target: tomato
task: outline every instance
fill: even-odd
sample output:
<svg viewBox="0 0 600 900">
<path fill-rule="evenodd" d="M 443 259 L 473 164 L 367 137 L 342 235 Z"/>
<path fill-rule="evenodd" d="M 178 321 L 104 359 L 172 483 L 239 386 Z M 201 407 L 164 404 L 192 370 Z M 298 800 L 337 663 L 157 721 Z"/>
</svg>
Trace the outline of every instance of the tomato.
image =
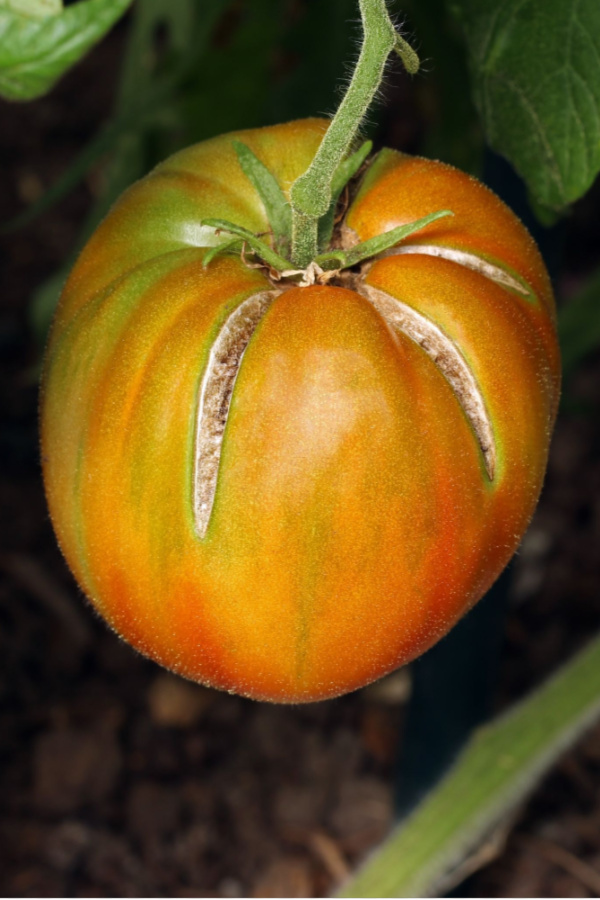
<svg viewBox="0 0 600 900">
<path fill-rule="evenodd" d="M 142 653 L 189 679 L 259 699 L 290 702 L 320 700 L 360 687 L 421 654 L 448 631 L 491 585 L 517 548 L 541 490 L 559 390 L 559 362 L 551 286 L 539 253 L 524 227 L 496 196 L 474 179 L 444 164 L 385 150 L 375 158 L 349 205 L 338 233 L 346 247 L 444 208 L 454 211 L 358 269 L 305 286 L 247 263 L 236 251 L 202 262 L 216 234 L 200 222 L 218 216 L 260 234 L 270 228 L 257 192 L 240 167 L 231 139 L 239 138 L 267 165 L 285 191 L 310 164 L 328 123 L 308 120 L 219 137 L 175 154 L 124 194 L 89 241 L 65 286 L 47 350 L 41 416 L 44 477 L 51 516 L 63 553 L 84 592 L 113 629 Z"/>
</svg>

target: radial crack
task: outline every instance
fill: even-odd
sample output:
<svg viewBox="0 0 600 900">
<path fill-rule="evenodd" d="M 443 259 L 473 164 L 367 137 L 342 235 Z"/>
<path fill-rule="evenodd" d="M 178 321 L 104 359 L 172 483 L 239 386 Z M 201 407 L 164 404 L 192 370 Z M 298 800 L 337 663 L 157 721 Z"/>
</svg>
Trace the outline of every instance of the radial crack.
<svg viewBox="0 0 600 900">
<path fill-rule="evenodd" d="M 264 291 L 251 296 L 237 307 L 223 324 L 212 346 L 200 390 L 196 428 L 193 502 L 196 531 L 203 538 L 207 531 L 214 503 L 223 437 L 227 422 L 233 389 L 244 353 L 257 326 L 279 291 Z"/>
<path fill-rule="evenodd" d="M 398 330 L 420 345 L 432 360 L 450 385 L 474 432 L 482 452 L 488 477 L 493 481 L 496 465 L 496 447 L 490 420 L 483 397 L 473 374 L 464 358 L 452 340 L 436 325 L 417 311 L 388 294 L 363 282 L 358 288 L 359 292 L 366 297 L 394 330 Z"/>
<path fill-rule="evenodd" d="M 531 297 L 532 292 L 525 284 L 498 266 L 489 262 L 475 254 L 438 245 L 411 244 L 397 246 L 381 254 L 378 258 L 408 254 L 423 254 L 442 258 L 456 263 L 477 272 L 485 277 L 526 297 Z"/>
</svg>

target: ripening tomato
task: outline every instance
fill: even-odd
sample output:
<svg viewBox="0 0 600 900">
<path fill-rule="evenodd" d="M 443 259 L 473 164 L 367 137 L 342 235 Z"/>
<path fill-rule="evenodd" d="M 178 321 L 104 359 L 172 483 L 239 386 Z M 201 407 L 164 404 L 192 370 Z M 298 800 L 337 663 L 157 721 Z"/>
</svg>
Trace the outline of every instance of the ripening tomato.
<svg viewBox="0 0 600 900">
<path fill-rule="evenodd" d="M 310 285 L 248 263 L 244 254 L 228 252 L 202 265 L 208 247 L 221 238 L 201 222 L 211 216 L 233 221 L 259 235 L 270 229 L 260 197 L 240 166 L 231 138 L 240 139 L 269 168 L 285 191 L 307 169 L 328 124 L 318 119 L 217 137 L 174 155 L 124 194 L 89 241 L 65 286 L 48 347 L 43 381 L 42 434 L 44 475 L 51 515 L 64 555 L 83 590 L 114 629 L 142 653 L 188 678 L 256 698 L 297 702 L 328 698 L 366 684 L 422 653 L 450 629 L 490 586 L 514 552 L 532 515 L 542 484 L 559 389 L 559 362 L 551 287 L 538 251 L 526 230 L 498 198 L 476 180 L 446 165 L 385 150 L 370 165 L 335 231 L 346 247 L 444 208 L 454 212 L 355 269 Z"/>
</svg>

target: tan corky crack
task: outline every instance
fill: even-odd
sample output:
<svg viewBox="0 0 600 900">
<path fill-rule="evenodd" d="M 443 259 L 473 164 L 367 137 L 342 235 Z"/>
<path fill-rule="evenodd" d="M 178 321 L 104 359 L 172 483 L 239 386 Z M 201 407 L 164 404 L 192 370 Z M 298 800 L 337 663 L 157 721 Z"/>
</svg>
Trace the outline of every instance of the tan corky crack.
<svg viewBox="0 0 600 900">
<path fill-rule="evenodd" d="M 496 462 L 496 448 L 491 424 L 482 394 L 466 361 L 452 340 L 436 325 L 412 308 L 386 293 L 367 284 L 358 282 L 357 289 L 363 296 L 367 298 L 392 328 L 401 332 L 420 345 L 432 360 L 449 383 L 475 434 L 483 455 L 487 474 L 491 481 L 494 477 Z"/>
<path fill-rule="evenodd" d="M 433 256 L 451 261 L 477 272 L 485 277 L 526 297 L 531 297 L 531 292 L 526 285 L 500 267 L 472 253 L 438 245 L 427 245 L 412 244 L 408 245 L 400 245 L 382 253 L 376 258 L 409 254 L 421 254 Z"/>
<path fill-rule="evenodd" d="M 196 429 L 193 501 L 196 530 L 200 537 L 204 537 L 207 531 L 215 496 L 223 436 L 226 426 L 233 389 L 244 353 L 257 326 L 279 291 L 265 291 L 253 295 L 243 302 L 225 321 L 212 347 L 200 390 Z"/>
<path fill-rule="evenodd" d="M 201 538 L 205 537 L 213 508 L 218 476 L 222 444 L 234 387 L 244 353 L 260 321 L 281 290 L 258 292 L 243 302 L 224 322 L 212 346 L 200 390 L 196 427 L 193 502 L 196 531 Z M 412 308 L 384 292 L 356 279 L 354 286 L 376 309 L 392 329 L 398 330 L 421 346 L 438 368 L 451 387 L 473 430 L 482 453 L 488 478 L 493 481 L 496 464 L 496 448 L 491 424 L 482 394 L 466 361 L 452 340 L 436 325 Z"/>
</svg>

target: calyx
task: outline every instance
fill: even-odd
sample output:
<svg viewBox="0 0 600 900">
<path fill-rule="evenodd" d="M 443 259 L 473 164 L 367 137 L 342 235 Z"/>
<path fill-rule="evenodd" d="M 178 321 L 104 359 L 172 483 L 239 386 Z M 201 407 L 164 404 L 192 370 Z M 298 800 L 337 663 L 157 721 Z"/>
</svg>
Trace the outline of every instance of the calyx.
<svg viewBox="0 0 600 900">
<path fill-rule="evenodd" d="M 344 241 L 335 240 L 336 216 L 342 195 L 349 189 L 349 184 L 364 167 L 372 148 L 370 140 L 364 143 L 339 166 L 332 184 L 332 198 L 329 208 L 318 224 L 318 253 L 306 267 L 298 268 L 289 257 L 292 240 L 292 216 L 289 202 L 273 174 L 256 156 L 248 146 L 236 140 L 233 145 L 242 169 L 257 191 L 263 204 L 270 227 L 270 241 L 233 222 L 212 218 L 202 220 L 201 225 L 214 228 L 216 233 L 229 234 L 231 238 L 209 249 L 204 256 L 204 267 L 208 266 L 216 256 L 225 253 L 240 252 L 246 263 L 248 252 L 252 257 L 251 265 L 265 266 L 273 281 L 290 280 L 303 287 L 317 282 L 326 283 L 339 273 L 373 259 L 398 246 L 405 239 L 440 218 L 453 215 L 451 210 L 440 210 L 414 221 L 350 246 L 344 246 Z"/>
</svg>

